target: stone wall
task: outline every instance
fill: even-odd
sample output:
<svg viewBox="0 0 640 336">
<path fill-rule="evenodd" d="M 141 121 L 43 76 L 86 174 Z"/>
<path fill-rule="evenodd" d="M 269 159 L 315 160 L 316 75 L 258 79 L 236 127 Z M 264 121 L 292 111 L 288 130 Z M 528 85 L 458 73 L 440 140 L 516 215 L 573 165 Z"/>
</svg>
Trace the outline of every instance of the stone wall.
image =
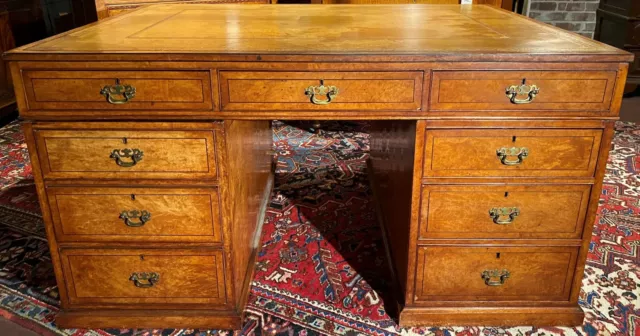
<svg viewBox="0 0 640 336">
<path fill-rule="evenodd" d="M 558 27 L 584 35 L 588 37 L 593 37 L 593 33 L 595 29 L 596 13 L 600 0 L 555 1 L 547 0 L 530 0 L 530 4 L 529 17 L 554 25 Z"/>
</svg>

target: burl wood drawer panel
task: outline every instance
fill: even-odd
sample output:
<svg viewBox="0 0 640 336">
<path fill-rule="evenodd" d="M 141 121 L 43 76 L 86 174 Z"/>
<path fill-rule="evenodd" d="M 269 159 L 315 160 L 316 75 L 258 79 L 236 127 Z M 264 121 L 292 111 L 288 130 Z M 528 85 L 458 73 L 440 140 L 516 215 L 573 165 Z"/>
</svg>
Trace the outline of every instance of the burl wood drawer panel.
<svg viewBox="0 0 640 336">
<path fill-rule="evenodd" d="M 586 111 L 605 111 L 609 110 L 616 78 L 616 71 L 455 71 L 433 71 L 431 92 L 430 110 L 437 111 L 520 110 L 569 110 L 578 113 Z"/>
<path fill-rule="evenodd" d="M 61 242 L 73 241 L 158 242 L 218 242 L 222 240 L 219 193 L 217 188 L 100 188 L 48 187 L 47 193 L 57 239 Z"/>
<path fill-rule="evenodd" d="M 89 249 L 62 248 L 61 253 L 62 265 L 71 306 L 94 305 L 120 305 L 124 308 L 137 309 L 154 309 L 154 304 L 196 304 L 209 305 L 226 303 L 223 267 L 223 252 L 219 250 L 201 249 Z"/>
<path fill-rule="evenodd" d="M 422 185 L 420 216 L 420 238 L 581 238 L 591 186 L 587 185 L 516 185 L 502 186 L 480 185 Z"/>
<path fill-rule="evenodd" d="M 157 178 L 161 179 L 178 178 L 217 178 L 216 147 L 214 131 L 201 130 L 185 131 L 161 131 L 119 130 L 34 130 L 42 170 L 45 178 L 93 178 L 148 179 Z"/>
<path fill-rule="evenodd" d="M 28 110 L 70 110 L 106 110 L 212 110 L 210 71 L 52 71 L 26 70 L 22 72 L 24 81 Z"/>
<path fill-rule="evenodd" d="M 416 275 L 416 301 L 563 301 L 568 301 L 578 252 L 578 247 L 506 247 L 440 246 L 420 246 L 418 250 L 418 257 Z"/>
<path fill-rule="evenodd" d="M 221 110 L 321 110 L 325 111 L 338 110 L 417 110 L 421 109 L 423 76 L 423 71 L 377 72 L 269 72 L 247 71 L 220 71 Z"/>
<path fill-rule="evenodd" d="M 456 177 L 479 176 L 491 177 L 520 176 L 581 177 L 593 177 L 602 133 L 600 129 L 562 129 L 556 130 L 534 129 L 492 129 L 472 130 L 427 130 L 425 138 L 425 150 L 423 166 L 424 177 Z"/>
</svg>

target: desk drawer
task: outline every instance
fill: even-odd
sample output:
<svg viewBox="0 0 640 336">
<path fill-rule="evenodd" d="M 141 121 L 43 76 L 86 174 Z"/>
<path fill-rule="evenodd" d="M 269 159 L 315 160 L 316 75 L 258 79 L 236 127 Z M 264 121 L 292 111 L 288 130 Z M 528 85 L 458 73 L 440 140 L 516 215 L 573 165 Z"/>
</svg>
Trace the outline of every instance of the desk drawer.
<svg viewBox="0 0 640 336">
<path fill-rule="evenodd" d="M 47 190 L 56 236 L 60 242 L 74 241 L 157 242 L 218 242 L 222 239 L 219 194 L 217 188 L 94 188 L 51 187 Z"/>
<path fill-rule="evenodd" d="M 443 185 L 424 185 L 422 189 L 420 219 L 420 238 L 581 238 L 591 186 L 587 185 L 518 185 L 514 186 L 468 185 L 449 186 Z"/>
<path fill-rule="evenodd" d="M 117 130 L 36 130 L 35 135 L 44 178 L 69 178 L 98 179 L 119 178 L 123 179 L 154 178 L 164 179 L 173 178 L 217 178 L 215 136 L 213 131 L 150 131 L 117 129 Z"/>
<path fill-rule="evenodd" d="M 485 130 L 428 130 L 426 134 L 423 173 L 425 177 L 518 176 L 588 177 L 593 176 L 602 134 L 602 130 L 580 129 L 542 130 L 538 129 L 487 129 Z"/>
<path fill-rule="evenodd" d="M 416 277 L 416 301 L 568 301 L 578 252 L 578 247 L 501 247 L 443 246 L 423 246 L 418 249 L 418 265 Z"/>
<path fill-rule="evenodd" d="M 238 71 L 220 71 L 221 99 L 221 110 L 320 110 L 324 111 L 343 110 L 420 110 L 422 101 L 422 93 L 423 71 L 389 72 L 260 72 Z"/>
<path fill-rule="evenodd" d="M 149 304 L 204 304 L 226 304 L 223 267 L 223 251 L 207 249 L 169 249 L 165 250 L 149 249 L 61 249 L 62 265 L 71 306 L 78 306 L 95 304 L 120 305 L 126 309 L 154 309 L 159 307 Z"/>
<path fill-rule="evenodd" d="M 23 74 L 28 110 L 68 110 L 71 114 L 71 110 L 213 110 L 211 95 L 211 83 L 209 71 L 45 71 L 25 70 Z"/>
<path fill-rule="evenodd" d="M 435 111 L 538 110 L 548 110 L 552 111 L 565 110 L 580 112 L 589 111 L 607 111 L 610 107 L 616 76 L 616 71 L 452 71 L 434 71 L 431 91 L 430 110 Z M 516 96 L 512 99 L 508 89 L 514 85 L 516 89 Z M 533 85 L 538 88 L 538 93 L 534 95 Z"/>
</svg>

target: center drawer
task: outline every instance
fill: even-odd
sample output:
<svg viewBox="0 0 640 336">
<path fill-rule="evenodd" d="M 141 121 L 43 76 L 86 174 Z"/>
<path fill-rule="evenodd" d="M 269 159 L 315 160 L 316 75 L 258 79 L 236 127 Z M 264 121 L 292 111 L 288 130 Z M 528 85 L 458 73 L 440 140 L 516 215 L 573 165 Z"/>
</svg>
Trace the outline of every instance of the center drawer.
<svg viewBox="0 0 640 336">
<path fill-rule="evenodd" d="M 568 301 L 578 253 L 578 247 L 511 247 L 507 246 L 493 247 L 465 246 L 420 246 L 418 250 L 418 258 L 416 276 L 416 302 L 437 301 Z"/>
<path fill-rule="evenodd" d="M 111 178 L 130 179 L 206 178 L 211 179 L 217 178 L 217 172 L 215 132 L 206 130 L 182 131 L 152 131 L 131 129 L 101 130 L 38 130 L 34 131 L 42 170 L 45 178 L 82 178 L 107 179 Z"/>
<path fill-rule="evenodd" d="M 154 309 L 156 304 L 212 305 L 215 309 L 226 303 L 223 267 L 223 251 L 206 249 L 88 249 L 62 248 L 61 253 L 61 260 L 71 307 L 96 304 L 117 305 L 125 309 Z"/>
<path fill-rule="evenodd" d="M 493 177 L 525 176 L 576 177 L 589 177 L 593 176 L 600 146 L 602 129 L 492 129 L 472 130 L 427 130 L 425 138 L 425 151 L 423 167 L 423 176 L 428 177 L 476 177 L 480 176 Z"/>
<path fill-rule="evenodd" d="M 237 110 L 253 111 L 312 110 L 330 111 L 335 110 L 406 110 L 413 111 L 421 109 L 422 99 L 423 71 L 373 72 L 276 72 L 244 71 L 220 71 L 221 109 L 226 111 Z"/>
<path fill-rule="evenodd" d="M 222 240 L 219 192 L 217 188 L 98 188 L 48 187 L 47 192 L 56 236 L 59 242 L 77 241 L 90 242 L 94 241 L 161 242 L 218 242 Z"/>
</svg>

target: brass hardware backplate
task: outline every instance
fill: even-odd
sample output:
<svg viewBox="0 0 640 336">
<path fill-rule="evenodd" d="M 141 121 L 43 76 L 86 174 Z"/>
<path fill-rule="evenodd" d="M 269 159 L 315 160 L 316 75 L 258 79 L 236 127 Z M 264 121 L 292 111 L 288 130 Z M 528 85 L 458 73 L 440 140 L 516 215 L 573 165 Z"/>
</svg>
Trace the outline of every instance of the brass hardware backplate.
<svg viewBox="0 0 640 336">
<path fill-rule="evenodd" d="M 509 271 L 505 269 L 502 270 L 494 269 L 492 270 L 485 270 L 481 273 L 481 277 L 484 281 L 487 286 L 499 286 L 503 285 L 510 276 L 511 275 Z"/>
<path fill-rule="evenodd" d="M 100 94 L 106 97 L 107 102 L 114 104 L 124 104 L 135 97 L 136 92 L 136 88 L 130 85 L 124 85 L 120 84 L 120 80 L 116 79 L 116 85 L 106 85 L 101 89 Z"/>
<path fill-rule="evenodd" d="M 520 165 L 523 161 L 529 154 L 529 149 L 525 147 L 517 148 L 519 147 L 514 147 L 506 148 L 508 147 L 503 147 L 496 150 L 496 154 L 500 160 L 503 165 L 511 166 Z M 518 159 L 514 160 L 510 160 L 509 158 L 514 156 Z"/>
<path fill-rule="evenodd" d="M 123 167 L 131 167 L 135 166 L 138 162 L 142 160 L 143 156 L 143 151 L 134 148 L 134 149 L 125 148 L 123 149 L 115 149 L 110 153 L 110 158 L 115 159 L 116 165 Z M 129 162 L 122 159 L 130 159 Z"/>
<path fill-rule="evenodd" d="M 318 105 L 326 105 L 332 102 L 333 99 L 338 95 L 339 91 L 336 86 L 324 86 L 324 80 L 320 80 L 320 86 L 311 86 L 307 87 L 305 91 L 305 95 L 309 96 L 312 103 Z M 320 99 L 316 96 L 325 96 L 327 99 Z"/>
</svg>

